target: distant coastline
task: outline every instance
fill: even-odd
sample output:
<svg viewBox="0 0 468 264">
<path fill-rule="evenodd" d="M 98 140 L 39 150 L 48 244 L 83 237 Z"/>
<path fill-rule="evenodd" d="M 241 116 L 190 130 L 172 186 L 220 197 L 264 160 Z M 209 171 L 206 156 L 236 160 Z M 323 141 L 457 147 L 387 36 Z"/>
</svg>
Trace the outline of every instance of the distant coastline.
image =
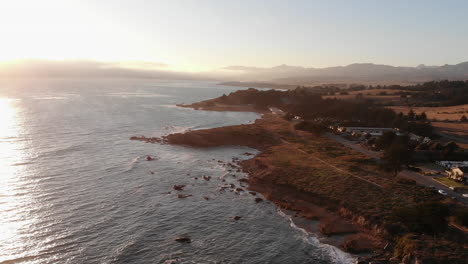
<svg viewBox="0 0 468 264">
<path fill-rule="evenodd" d="M 287 89 L 285 90 L 293 89 L 297 88 L 297 85 L 277 84 L 265 82 L 245 82 L 235 81 L 231 81 L 229 82 L 222 82 L 217 84 L 220 85 L 230 86 L 243 87 L 262 88 L 281 89 Z"/>
</svg>

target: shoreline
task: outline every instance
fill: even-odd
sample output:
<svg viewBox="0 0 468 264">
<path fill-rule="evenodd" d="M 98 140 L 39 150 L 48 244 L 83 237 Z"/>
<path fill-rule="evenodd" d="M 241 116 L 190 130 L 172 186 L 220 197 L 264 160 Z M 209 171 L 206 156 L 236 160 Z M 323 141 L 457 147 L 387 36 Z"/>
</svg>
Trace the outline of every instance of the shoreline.
<svg viewBox="0 0 468 264">
<path fill-rule="evenodd" d="M 226 146 L 245 146 L 259 150 L 258 154 L 238 163 L 241 168 L 248 176 L 248 190 L 260 193 L 268 200 L 274 203 L 297 227 L 302 229 L 322 243 L 333 246 L 357 258 L 364 255 L 366 256 L 386 245 L 379 239 L 375 239 L 373 231 L 358 225 L 338 212 L 331 211 L 325 206 L 318 206 L 322 202 L 304 199 L 304 194 L 300 195 L 297 189 L 284 187 L 259 181 L 256 174 L 265 172 L 264 168 L 251 167 L 256 164 L 261 157 L 273 147 L 284 145 L 283 138 L 279 135 L 270 135 L 273 130 L 282 130 L 275 126 L 287 126 L 287 130 L 291 129 L 290 123 L 277 115 L 255 109 L 250 106 L 240 105 L 233 107 L 222 105 L 213 105 L 209 107 L 204 107 L 202 102 L 191 105 L 178 105 L 176 106 L 208 111 L 230 111 L 255 112 L 263 115 L 252 124 L 247 124 L 190 131 L 172 134 L 158 138 L 135 137 L 131 139 L 152 143 L 178 145 L 199 148 Z"/>
<path fill-rule="evenodd" d="M 298 223 L 306 219 L 320 223 L 309 228 L 314 238 L 322 243 L 334 246 L 357 257 L 357 263 L 367 263 L 375 261 L 383 263 L 406 263 L 411 264 L 441 261 L 448 263 L 464 263 L 463 240 L 455 230 L 449 229 L 446 233 L 457 237 L 443 237 L 437 239 L 425 233 L 417 233 L 411 223 L 403 222 L 398 214 L 405 210 L 420 210 L 417 208 L 435 205 L 455 206 L 430 189 L 384 171 L 373 158 L 314 130 L 308 132 L 296 129 L 297 122 L 284 119 L 282 111 L 269 111 L 265 104 L 250 105 L 242 102 L 250 102 L 253 96 L 262 96 L 261 92 L 250 90 L 234 93 L 188 105 L 177 105 L 182 107 L 208 111 L 234 111 L 255 112 L 263 115 L 253 123 L 189 131 L 182 133 L 176 133 L 158 138 L 135 137 L 131 139 L 154 143 L 177 145 L 198 148 L 205 148 L 227 146 L 245 146 L 259 150 L 258 154 L 247 160 L 236 162 L 248 177 L 240 182 L 249 184 L 248 189 L 260 193 L 267 199 L 275 203 L 279 210 L 287 210 Z M 308 224 L 304 224 L 305 230 Z"/>
</svg>

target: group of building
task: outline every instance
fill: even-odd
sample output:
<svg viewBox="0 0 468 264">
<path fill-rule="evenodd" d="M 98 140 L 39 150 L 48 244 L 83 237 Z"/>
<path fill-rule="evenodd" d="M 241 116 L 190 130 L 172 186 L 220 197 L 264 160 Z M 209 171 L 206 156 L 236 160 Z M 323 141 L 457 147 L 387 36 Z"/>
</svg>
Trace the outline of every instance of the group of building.
<svg viewBox="0 0 468 264">
<path fill-rule="evenodd" d="M 392 132 L 398 135 L 404 134 L 397 128 L 388 128 L 366 127 L 354 127 L 334 126 L 330 126 L 330 130 L 331 129 L 343 135 L 346 135 L 363 138 L 376 137 L 381 137 L 384 133 L 388 132 Z M 422 143 L 427 143 L 431 141 L 431 139 L 427 137 L 417 135 L 413 133 L 407 133 L 411 140 L 416 141 Z"/>
<path fill-rule="evenodd" d="M 438 161 L 435 163 L 445 168 L 445 170 L 447 177 L 451 179 L 459 182 L 468 183 L 468 161 Z"/>
<path fill-rule="evenodd" d="M 346 137 L 347 136 L 357 138 L 360 140 L 367 140 L 370 138 L 377 138 L 381 136 L 387 132 L 392 132 L 397 135 L 401 135 L 403 134 L 399 129 L 395 128 L 388 128 L 366 127 L 355 127 L 333 126 L 328 127 L 334 131 Z M 435 163 L 445 168 L 445 172 L 448 178 L 459 182 L 468 183 L 468 161 L 438 161 Z M 404 133 L 410 137 L 410 140 L 421 143 L 427 143 L 431 142 L 431 139 L 427 137 L 417 135 L 413 133 Z"/>
</svg>

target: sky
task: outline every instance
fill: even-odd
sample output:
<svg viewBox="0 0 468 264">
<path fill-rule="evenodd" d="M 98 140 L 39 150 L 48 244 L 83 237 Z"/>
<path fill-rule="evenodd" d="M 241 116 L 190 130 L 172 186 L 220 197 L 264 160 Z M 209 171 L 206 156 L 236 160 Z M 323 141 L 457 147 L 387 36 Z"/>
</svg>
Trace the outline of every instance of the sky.
<svg viewBox="0 0 468 264">
<path fill-rule="evenodd" d="M 290 0 L 286 1 L 276 0 L 168 0 L 164 1 L 132 0 L 14 0 L 0 0 L 0 61 L 32 59 L 63 60 L 88 60 L 117 62 L 136 67 L 154 68 L 178 71 L 209 71 L 232 65 L 268 67 L 284 64 L 311 67 L 325 67 L 368 62 L 401 66 L 457 64 L 468 60 L 468 0 L 393 0 L 389 1 L 383 0 Z"/>
</svg>

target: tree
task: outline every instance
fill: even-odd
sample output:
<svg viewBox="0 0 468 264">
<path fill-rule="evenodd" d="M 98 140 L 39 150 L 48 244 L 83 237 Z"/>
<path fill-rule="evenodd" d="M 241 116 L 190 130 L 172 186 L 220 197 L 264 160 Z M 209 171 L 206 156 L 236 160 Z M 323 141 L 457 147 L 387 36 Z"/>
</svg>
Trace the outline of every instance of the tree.
<svg viewBox="0 0 468 264">
<path fill-rule="evenodd" d="M 393 132 L 384 132 L 382 136 L 377 139 L 375 143 L 377 149 L 381 150 L 382 149 L 386 149 L 391 146 L 392 143 L 396 137 L 396 134 Z"/>
<path fill-rule="evenodd" d="M 408 119 L 410 120 L 414 120 L 416 116 L 415 111 L 414 113 L 413 109 L 409 109 L 411 110 L 408 112 Z"/>
<path fill-rule="evenodd" d="M 294 117 L 294 115 L 289 112 L 287 112 L 284 116 L 283 118 L 288 121 L 291 121 Z"/>
<path fill-rule="evenodd" d="M 468 117 L 467 119 L 466 115 L 463 115 L 460 119 L 461 122 L 467 122 L 468 121 Z"/>
<path fill-rule="evenodd" d="M 427 116 L 425 112 L 423 112 L 419 115 L 418 119 L 422 121 L 426 121 L 427 120 Z"/>
<path fill-rule="evenodd" d="M 433 235 L 444 232 L 447 228 L 447 218 L 449 215 L 449 210 L 447 205 L 441 203 L 435 202 L 428 202 L 409 207 L 395 209 L 393 212 L 393 216 L 396 218 L 395 220 L 402 222 L 411 232 L 424 233 L 431 235 Z"/>
<path fill-rule="evenodd" d="M 394 176 L 397 176 L 398 172 L 401 171 L 403 165 L 409 165 L 411 158 L 412 151 L 409 146 L 409 141 L 410 141 L 408 136 L 399 136 L 394 139 L 392 143 L 389 147 L 385 149 L 382 159 L 386 162 L 386 166 L 391 170 Z"/>
<path fill-rule="evenodd" d="M 455 142 L 452 141 L 443 146 L 443 154 L 444 158 L 448 158 L 451 154 L 460 148 Z"/>
</svg>

